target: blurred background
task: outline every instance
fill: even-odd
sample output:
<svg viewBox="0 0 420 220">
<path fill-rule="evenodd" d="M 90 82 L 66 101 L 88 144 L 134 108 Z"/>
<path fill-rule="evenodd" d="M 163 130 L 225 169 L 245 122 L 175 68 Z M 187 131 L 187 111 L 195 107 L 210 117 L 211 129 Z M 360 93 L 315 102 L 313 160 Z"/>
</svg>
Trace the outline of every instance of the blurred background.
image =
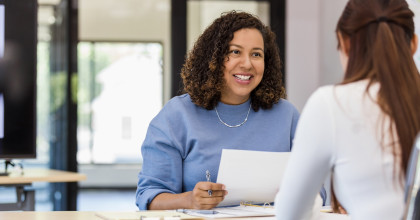
<svg viewBox="0 0 420 220">
<path fill-rule="evenodd" d="M 128 211 L 137 210 L 135 203 L 135 193 L 138 173 L 141 169 L 142 160 L 140 148 L 150 121 L 170 98 L 178 94 L 181 88 L 179 73 L 186 54 L 202 31 L 223 12 L 231 10 L 241 10 L 256 14 L 276 32 L 282 58 L 288 99 L 301 111 L 310 94 L 321 85 L 339 83 L 343 75 L 336 49 L 335 25 L 345 5 L 346 0 L 245 0 L 241 1 L 233 0 L 87 0 L 26 0 L 35 4 L 36 14 L 36 158 L 17 160 L 30 168 L 47 168 L 74 171 L 86 174 L 87 180 L 76 183 L 36 183 L 31 186 L 36 192 L 35 211 L 66 210 L 95 211 Z M 0 186 L 0 203 L 15 199 L 14 189 Z M 414 10 L 420 13 L 418 0 L 411 0 L 410 4 Z M 13 0 L 0 0 L 4 4 Z"/>
</svg>

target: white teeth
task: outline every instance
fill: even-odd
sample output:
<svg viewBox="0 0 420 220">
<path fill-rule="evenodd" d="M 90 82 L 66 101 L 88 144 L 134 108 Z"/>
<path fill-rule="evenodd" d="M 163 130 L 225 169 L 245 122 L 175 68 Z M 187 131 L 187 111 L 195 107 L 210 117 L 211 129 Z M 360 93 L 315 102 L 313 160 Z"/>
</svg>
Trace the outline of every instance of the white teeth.
<svg viewBox="0 0 420 220">
<path fill-rule="evenodd" d="M 234 75 L 235 77 L 241 80 L 248 80 L 252 77 L 251 76 L 239 75 L 238 75 Z"/>
</svg>

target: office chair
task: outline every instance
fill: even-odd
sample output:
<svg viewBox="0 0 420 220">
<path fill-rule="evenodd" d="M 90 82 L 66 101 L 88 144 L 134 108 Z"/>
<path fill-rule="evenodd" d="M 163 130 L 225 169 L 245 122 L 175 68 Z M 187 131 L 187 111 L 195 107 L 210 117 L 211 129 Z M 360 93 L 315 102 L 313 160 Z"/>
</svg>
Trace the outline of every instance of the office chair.
<svg viewBox="0 0 420 220">
<path fill-rule="evenodd" d="M 416 138 L 414 142 L 413 148 L 411 153 L 408 167 L 406 176 L 405 195 L 405 203 L 404 220 L 420 220 L 420 189 L 419 191 L 420 185 L 420 160 L 419 156 L 420 148 L 420 132 Z"/>
</svg>

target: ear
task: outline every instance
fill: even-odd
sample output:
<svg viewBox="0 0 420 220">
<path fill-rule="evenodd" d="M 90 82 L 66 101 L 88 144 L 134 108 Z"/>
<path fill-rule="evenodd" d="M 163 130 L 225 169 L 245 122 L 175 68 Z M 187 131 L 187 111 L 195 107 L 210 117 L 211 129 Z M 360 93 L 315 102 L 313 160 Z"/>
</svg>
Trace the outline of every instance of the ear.
<svg viewBox="0 0 420 220">
<path fill-rule="evenodd" d="M 342 32 L 338 32 L 338 37 L 340 48 L 344 53 L 347 57 L 349 55 L 350 45 L 350 40 L 347 36 L 346 38 L 340 33 Z"/>
<path fill-rule="evenodd" d="M 418 38 L 416 34 L 415 33 L 411 41 L 411 50 L 413 56 L 415 53 L 416 53 L 418 45 Z"/>
</svg>

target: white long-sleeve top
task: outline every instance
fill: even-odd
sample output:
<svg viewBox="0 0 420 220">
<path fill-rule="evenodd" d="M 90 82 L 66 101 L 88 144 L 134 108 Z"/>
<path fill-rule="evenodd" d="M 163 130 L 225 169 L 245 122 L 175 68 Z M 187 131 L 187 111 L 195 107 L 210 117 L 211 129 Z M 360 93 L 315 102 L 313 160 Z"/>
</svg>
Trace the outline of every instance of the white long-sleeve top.
<svg viewBox="0 0 420 220">
<path fill-rule="evenodd" d="M 276 213 L 277 218 L 283 220 L 310 219 L 317 215 L 312 208 L 315 198 L 328 174 L 332 173 L 334 191 L 338 200 L 348 212 L 352 220 L 365 219 L 397 220 L 402 218 L 404 207 L 404 192 L 403 188 L 404 180 L 400 181 L 400 169 L 394 165 L 394 157 L 390 148 L 381 143 L 381 128 L 389 128 L 389 120 L 385 118 L 376 101 L 379 84 L 373 84 L 366 93 L 368 81 L 364 80 L 344 85 L 321 87 L 311 96 L 303 110 L 297 128 L 294 141 L 294 145 L 287 169 L 275 201 Z M 388 143 L 390 136 L 387 132 L 384 141 Z"/>
</svg>

